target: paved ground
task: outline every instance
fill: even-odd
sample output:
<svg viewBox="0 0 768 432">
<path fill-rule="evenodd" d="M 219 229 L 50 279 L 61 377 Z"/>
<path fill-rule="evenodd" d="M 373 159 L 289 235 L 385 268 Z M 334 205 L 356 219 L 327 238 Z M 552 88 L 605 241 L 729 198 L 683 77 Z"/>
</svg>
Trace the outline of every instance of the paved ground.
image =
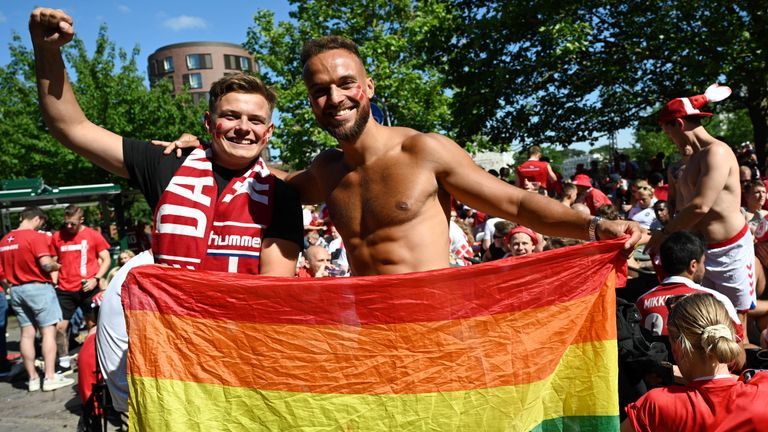
<svg viewBox="0 0 768 432">
<path fill-rule="evenodd" d="M 76 385 L 59 389 L 52 392 L 28 392 L 26 384 L 27 375 L 19 359 L 15 364 L 12 377 L 0 379 L 0 432 L 47 432 L 76 431 L 82 409 L 82 405 L 76 391 Z M 8 353 L 19 353 L 19 328 L 15 316 L 9 316 L 7 329 Z M 76 373 L 69 375 L 77 380 Z"/>
</svg>

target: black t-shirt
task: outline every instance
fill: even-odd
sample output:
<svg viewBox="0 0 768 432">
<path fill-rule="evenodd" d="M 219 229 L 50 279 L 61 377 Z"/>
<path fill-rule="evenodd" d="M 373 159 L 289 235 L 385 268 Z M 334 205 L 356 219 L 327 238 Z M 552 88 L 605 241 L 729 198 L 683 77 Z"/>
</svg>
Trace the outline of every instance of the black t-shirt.
<svg viewBox="0 0 768 432">
<path fill-rule="evenodd" d="M 162 147 L 153 145 L 147 142 L 131 139 L 123 138 L 123 155 L 125 166 L 132 184 L 142 191 L 149 205 L 154 212 L 160 198 L 176 172 L 184 162 L 193 149 L 184 149 L 183 155 L 180 159 L 173 155 L 164 155 Z M 276 177 L 275 182 L 273 213 L 271 222 L 263 231 L 263 238 L 280 238 L 296 243 L 300 248 L 303 244 L 303 227 L 302 210 L 298 194 L 294 189 Z M 217 196 L 220 195 L 231 179 L 240 173 L 217 165 L 213 162 L 212 168 L 218 189 Z"/>
</svg>

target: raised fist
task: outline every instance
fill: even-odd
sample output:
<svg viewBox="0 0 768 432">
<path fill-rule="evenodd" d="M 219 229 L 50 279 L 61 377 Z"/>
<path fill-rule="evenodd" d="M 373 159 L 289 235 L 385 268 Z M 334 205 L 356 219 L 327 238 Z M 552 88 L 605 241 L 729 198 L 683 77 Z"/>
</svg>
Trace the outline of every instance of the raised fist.
<svg viewBox="0 0 768 432">
<path fill-rule="evenodd" d="M 71 41 L 74 35 L 73 19 L 63 11 L 58 9 L 38 8 L 31 12 L 29 24 L 29 29 L 33 44 L 37 46 L 47 46 L 59 47 Z"/>
</svg>

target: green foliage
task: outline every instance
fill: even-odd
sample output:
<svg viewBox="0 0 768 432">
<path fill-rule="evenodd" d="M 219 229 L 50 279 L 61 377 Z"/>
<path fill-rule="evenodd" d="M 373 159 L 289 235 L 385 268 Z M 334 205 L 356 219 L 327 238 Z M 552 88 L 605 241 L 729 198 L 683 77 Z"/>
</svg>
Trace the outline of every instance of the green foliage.
<svg viewBox="0 0 768 432">
<path fill-rule="evenodd" d="M 328 1 L 292 0 L 291 22 L 275 22 L 273 13 L 266 10 L 259 10 L 254 18 L 254 24 L 249 30 L 245 47 L 255 54 L 265 80 L 276 86 L 279 95 L 278 106 L 281 124 L 271 141 L 272 146 L 280 150 L 282 160 L 295 168 L 305 167 L 321 149 L 335 146 L 336 142 L 317 126 L 309 107 L 299 56 L 303 43 L 309 39 L 330 34 L 346 36 L 358 44 L 362 55 L 366 60 L 368 73 L 376 83 L 376 95 L 388 108 L 393 124 L 425 131 L 452 132 L 448 104 L 450 98 L 444 90 L 443 66 L 429 66 L 423 49 L 430 35 L 426 29 L 439 25 L 447 15 L 445 2 L 414 2 L 406 0 L 382 1 Z"/>
<path fill-rule="evenodd" d="M 193 104 L 190 94 L 183 93 L 176 97 L 172 97 L 170 83 L 162 82 L 150 90 L 145 86 L 143 74 L 137 70 L 138 47 L 129 53 L 116 47 L 108 38 L 106 27 L 101 27 L 93 54 L 89 55 L 84 42 L 77 38 L 63 49 L 73 87 L 83 111 L 92 122 L 123 136 L 145 139 L 174 139 L 184 132 L 191 132 L 203 137 L 205 133 L 202 122 L 206 106 Z M 42 177 L 48 185 L 59 186 L 112 182 L 120 184 L 123 189 L 129 188 L 127 180 L 111 175 L 61 145 L 49 134 L 38 107 L 33 52 L 26 47 L 18 34 L 14 34 L 10 48 L 11 62 L 0 69 L 0 135 L 4 139 L 3 150 L 0 154 L 0 170 L 3 178 Z M 133 220 L 151 220 L 152 214 L 145 201 L 134 196 L 126 204 L 127 216 Z M 63 210 L 50 211 L 49 226 L 55 229 L 59 227 L 63 218 Z M 99 225 L 99 208 L 87 208 L 88 225 Z"/>
<path fill-rule="evenodd" d="M 428 50 L 435 65 L 447 64 L 447 82 L 454 90 L 451 108 L 461 137 L 470 137 L 481 133 L 494 142 L 567 145 L 580 141 L 595 142 L 605 134 L 635 125 L 639 118 L 652 117 L 661 104 L 675 97 L 699 94 L 712 82 L 718 81 L 730 84 L 735 91 L 728 104 L 718 104 L 717 109 L 735 112 L 745 109 L 753 126 L 753 138 L 760 154 L 768 140 L 768 58 L 765 49 L 768 36 L 768 7 L 765 1 L 716 0 L 705 3 L 676 0 L 613 2 L 531 0 L 526 2 L 503 2 L 484 0 L 450 0 L 451 19 L 428 30 L 432 36 Z"/>
<path fill-rule="evenodd" d="M 153 217 L 152 209 L 149 206 L 142 194 L 138 193 L 130 196 L 125 204 L 128 209 L 125 214 L 125 218 L 135 223 L 139 222 L 143 222 L 148 224 L 152 223 Z"/>
<path fill-rule="evenodd" d="M 183 131 L 204 135 L 201 118 L 206 108 L 202 105 L 194 105 L 190 96 L 185 93 L 175 98 L 171 96 L 169 83 L 164 83 L 150 90 L 144 85 L 144 76 L 138 71 L 136 59 L 140 52 L 136 47 L 129 54 L 108 39 L 106 27 L 101 27 L 93 54 L 89 55 L 84 42 L 77 38 L 65 47 L 63 52 L 77 98 L 86 116 L 93 122 L 120 135 L 144 139 L 170 139 L 178 137 Z M 50 136 L 38 107 L 33 52 L 25 46 L 20 36 L 15 34 L 10 45 L 11 59 L 9 64 L 0 68 L 0 133 L 4 140 L 3 150 L 0 154 L 0 169 L 3 178 L 43 177 L 47 185 L 61 186 L 92 183 L 116 182 L 126 187 L 128 183 L 105 172 L 61 145 Z"/>
<path fill-rule="evenodd" d="M 570 158 L 586 155 L 586 152 L 582 150 L 571 148 L 566 148 L 551 146 L 542 146 L 542 154 L 550 159 L 550 163 L 555 169 L 559 169 L 564 161 Z M 517 158 L 517 160 L 523 161 L 527 159 L 528 155 L 527 151 L 521 151 Z"/>
</svg>

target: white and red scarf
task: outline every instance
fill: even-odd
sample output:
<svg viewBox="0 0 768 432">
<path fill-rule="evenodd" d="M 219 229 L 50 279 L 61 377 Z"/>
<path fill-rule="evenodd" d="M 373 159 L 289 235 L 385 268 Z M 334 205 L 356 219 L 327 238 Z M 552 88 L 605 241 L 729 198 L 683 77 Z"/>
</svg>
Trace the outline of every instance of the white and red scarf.
<svg viewBox="0 0 768 432">
<path fill-rule="evenodd" d="M 217 199 L 217 188 L 212 167 L 212 154 L 210 149 L 196 148 L 187 158 L 178 170 L 161 196 L 155 211 L 152 248 L 156 262 L 184 268 L 253 274 L 258 274 L 263 230 L 271 222 L 275 178 L 260 157 L 246 173 L 231 180 Z"/>
</svg>

